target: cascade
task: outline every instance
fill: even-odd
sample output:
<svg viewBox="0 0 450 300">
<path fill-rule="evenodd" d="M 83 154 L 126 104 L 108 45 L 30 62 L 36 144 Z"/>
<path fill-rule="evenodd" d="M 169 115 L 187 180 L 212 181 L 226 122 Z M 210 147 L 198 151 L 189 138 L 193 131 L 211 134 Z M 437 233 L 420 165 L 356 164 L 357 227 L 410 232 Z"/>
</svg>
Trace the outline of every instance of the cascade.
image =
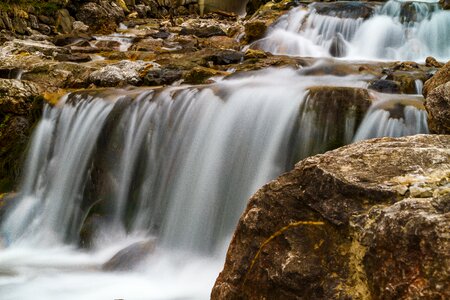
<svg viewBox="0 0 450 300">
<path fill-rule="evenodd" d="M 61 292 L 75 286 L 74 298 L 98 299 L 89 289 L 79 288 L 82 276 L 90 276 L 103 283 L 111 291 L 136 285 L 146 295 L 156 293 L 167 299 L 188 295 L 194 299 L 206 297 L 224 250 L 247 199 L 262 185 L 293 166 L 299 159 L 351 142 L 370 103 L 365 87 L 367 78 L 359 76 L 308 76 L 291 69 L 270 69 L 243 76 L 238 76 L 206 86 L 153 89 L 100 90 L 96 92 L 79 92 L 66 95 L 56 107 L 46 106 L 42 120 L 35 131 L 28 157 L 20 194 L 1 225 L 2 243 L 9 247 L 0 252 L 1 272 L 21 275 L 41 272 L 39 261 L 53 261 L 50 257 L 59 258 L 48 266 L 53 270 L 71 270 L 68 275 L 61 275 Z M 138 279 L 118 283 L 120 276 L 102 272 L 97 269 L 122 248 L 150 239 L 156 240 L 156 249 L 153 256 L 140 262 L 135 275 Z M 47 291 L 52 284 L 52 271 L 39 284 L 21 287 L 20 282 L 8 284 L 1 292 L 7 299 L 28 298 L 33 289 L 48 299 L 59 296 L 58 292 L 51 295 Z M 187 287 L 180 283 L 175 296 L 170 287 L 148 286 L 147 280 L 156 283 L 163 269 L 172 280 L 181 281 L 197 273 L 205 278 L 197 285 Z M 332 102 L 328 101 L 330 93 L 343 94 Z M 348 97 L 355 97 L 355 102 L 346 107 Z M 104 292 L 99 299 L 106 299 L 108 293 Z M 80 246 L 87 249 L 80 252 Z"/>
<path fill-rule="evenodd" d="M 329 11 L 325 9 L 327 4 L 315 3 L 310 5 L 307 9 L 300 7 L 292 9 L 288 14 L 281 17 L 272 27 L 265 38 L 255 42 L 252 47 L 259 48 L 274 54 L 283 54 L 297 56 L 328 57 L 342 57 L 346 59 L 393 60 L 407 60 L 424 61 L 427 56 L 432 56 L 443 61 L 450 59 L 450 49 L 448 45 L 450 38 L 450 12 L 440 9 L 439 4 L 434 2 L 415 2 L 391 0 L 382 6 L 361 3 L 343 2 L 339 5 L 334 5 L 335 10 Z"/>
<path fill-rule="evenodd" d="M 206 85 L 86 90 L 67 94 L 54 106 L 46 104 L 41 121 L 36 127 L 28 151 L 19 192 L 2 219 L 0 227 L 0 299 L 75 299 L 207 299 L 214 281 L 223 265 L 226 247 L 249 197 L 263 185 L 294 166 L 300 159 L 368 138 L 409 135 L 428 132 L 422 95 L 423 79 L 414 79 L 415 95 L 378 93 L 367 88 L 374 78 L 370 75 L 317 75 L 319 69 L 327 69 L 330 60 L 319 60 L 310 66 L 298 69 L 268 69 L 236 74 Z M 440 60 L 449 59 L 450 15 L 433 2 L 391 1 L 383 5 L 342 2 L 336 10 L 329 10 L 325 4 L 318 3 L 292 9 L 272 26 L 267 36 L 249 46 L 278 54 L 346 59 L 390 60 L 399 59 L 423 60 L 429 54 Z M 119 42 L 121 51 L 127 51 L 135 37 L 123 32 L 95 38 L 99 41 Z M 130 252 L 138 256 L 127 262 Z M 150 249 L 149 253 L 139 254 L 140 249 Z M 128 263 L 130 268 L 123 268 L 114 268 Z"/>
</svg>

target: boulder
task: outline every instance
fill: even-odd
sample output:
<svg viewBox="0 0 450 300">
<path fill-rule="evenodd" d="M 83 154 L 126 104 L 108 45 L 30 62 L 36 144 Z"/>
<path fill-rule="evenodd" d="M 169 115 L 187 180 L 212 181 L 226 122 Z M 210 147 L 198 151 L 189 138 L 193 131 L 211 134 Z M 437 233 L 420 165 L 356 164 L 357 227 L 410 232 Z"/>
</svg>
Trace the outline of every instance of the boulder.
<svg viewBox="0 0 450 300">
<path fill-rule="evenodd" d="M 154 252 L 156 244 L 155 240 L 149 240 L 135 243 L 121 250 L 116 254 L 102 266 L 102 270 L 107 271 L 127 271 L 131 270 L 137 266 L 141 262 L 145 260 L 148 256 Z"/>
<path fill-rule="evenodd" d="M 426 99 L 428 97 L 427 96 L 432 90 L 445 83 L 450 81 L 450 61 L 449 61 L 441 68 L 428 80 L 425 82 L 423 90 L 423 94 Z"/>
<path fill-rule="evenodd" d="M 194 67 L 183 76 L 184 81 L 185 83 L 194 84 L 200 84 L 207 83 L 207 80 L 212 77 L 217 76 L 224 76 L 229 75 L 229 73 L 209 68 L 201 67 Z"/>
<path fill-rule="evenodd" d="M 77 20 L 82 22 L 86 25 L 91 29 L 95 31 L 111 32 L 117 28 L 119 22 L 123 21 L 125 17 L 124 9 L 114 2 L 110 1 L 99 0 L 98 3 L 94 2 L 89 2 L 82 5 L 78 10 L 76 14 Z"/>
<path fill-rule="evenodd" d="M 149 86 L 156 86 L 169 85 L 181 79 L 182 79 L 183 72 L 182 71 L 177 69 L 162 68 L 154 68 L 156 69 L 149 70 L 146 74 L 143 80 L 144 80 L 144 85 Z"/>
<path fill-rule="evenodd" d="M 218 26 L 210 25 L 212 26 L 198 27 L 189 28 L 184 26 L 180 32 L 180 35 L 194 35 L 200 38 L 207 38 L 215 36 L 226 36 L 226 33 Z"/>
<path fill-rule="evenodd" d="M 256 40 L 263 38 L 267 30 L 267 26 L 265 22 L 257 20 L 253 21 L 250 21 L 245 24 L 245 41 L 246 43 L 250 43 Z"/>
<path fill-rule="evenodd" d="M 367 2 L 351 1 L 344 1 L 340 2 L 316 2 L 312 4 L 312 7 L 318 14 L 323 15 L 342 18 L 347 18 L 356 19 L 361 18 L 366 19 L 370 18 L 373 14 L 375 10 L 376 6 L 372 4 Z"/>
<path fill-rule="evenodd" d="M 129 61 L 125 60 L 115 64 L 106 66 L 94 72 L 90 75 L 88 81 L 100 87 L 112 87 L 128 85 L 139 85 L 142 83 L 142 79 L 139 73 L 144 70 L 149 63 L 141 61 Z"/>
<path fill-rule="evenodd" d="M 221 51 L 216 51 L 214 54 L 204 57 L 204 64 L 208 64 L 210 62 L 214 64 L 215 65 L 226 65 L 239 63 L 243 59 L 244 55 L 243 53 L 239 51 L 229 50 L 219 50 Z"/>
<path fill-rule="evenodd" d="M 450 291 L 447 287 L 450 279 L 450 239 L 448 232 L 450 221 L 450 136 L 418 135 L 410 137 L 374 139 L 346 146 L 330 152 L 305 159 L 296 165 L 294 169 L 266 185 L 251 198 L 240 220 L 229 247 L 224 268 L 218 278 L 212 291 L 211 299 L 446 299 L 450 297 Z"/>
<path fill-rule="evenodd" d="M 450 81 L 445 83 L 432 90 L 428 95 L 426 99 L 425 106 L 428 113 L 428 125 L 431 133 L 442 134 L 450 134 Z"/>
<path fill-rule="evenodd" d="M 380 79 L 381 80 L 376 80 L 371 82 L 368 87 L 370 89 L 383 93 L 400 93 L 401 89 L 400 84 L 396 81 Z"/>
<path fill-rule="evenodd" d="M 42 107 L 41 88 L 33 83 L 24 81 L 16 80 L 0 79 L 0 193 L 10 191 L 15 187 L 23 161 L 22 159 L 33 127 L 40 116 Z"/>
</svg>

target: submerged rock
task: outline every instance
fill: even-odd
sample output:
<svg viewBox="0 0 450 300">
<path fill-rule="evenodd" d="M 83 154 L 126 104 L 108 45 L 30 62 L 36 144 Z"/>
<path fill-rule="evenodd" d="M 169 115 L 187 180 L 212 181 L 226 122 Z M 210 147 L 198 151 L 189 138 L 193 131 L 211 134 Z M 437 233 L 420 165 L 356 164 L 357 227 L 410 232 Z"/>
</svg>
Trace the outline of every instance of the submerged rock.
<svg viewBox="0 0 450 300">
<path fill-rule="evenodd" d="M 131 245 L 120 251 L 116 254 L 102 266 L 102 270 L 107 271 L 127 271 L 131 270 L 137 266 L 141 262 L 142 262 L 150 255 L 154 252 L 156 244 L 156 240 L 151 240 L 149 241 L 138 242 Z"/>
<path fill-rule="evenodd" d="M 370 89 L 383 93 L 400 93 L 401 89 L 399 83 L 395 81 L 389 80 L 379 79 L 381 80 L 376 80 L 370 83 L 368 87 Z"/>
<path fill-rule="evenodd" d="M 303 160 L 291 171 L 264 186 L 250 200 L 246 210 L 241 217 L 228 251 L 225 265 L 212 290 L 212 299 L 445 299 L 450 297 L 450 291 L 446 288 L 450 278 L 450 239 L 448 235 L 450 206 L 450 136 L 418 135 L 413 137 L 376 139 L 354 144 Z"/>
</svg>

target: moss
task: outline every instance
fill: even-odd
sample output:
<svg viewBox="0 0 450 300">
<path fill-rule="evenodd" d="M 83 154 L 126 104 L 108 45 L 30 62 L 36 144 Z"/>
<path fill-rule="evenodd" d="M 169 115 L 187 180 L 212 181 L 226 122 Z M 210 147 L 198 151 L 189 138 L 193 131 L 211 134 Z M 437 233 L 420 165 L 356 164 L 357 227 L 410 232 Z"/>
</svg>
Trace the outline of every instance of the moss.
<svg viewBox="0 0 450 300">
<path fill-rule="evenodd" d="M 64 5 L 60 3 L 55 3 L 54 1 L 50 0 L 38 1 L 40 0 L 8 0 L 0 2 L 0 11 L 4 11 L 14 13 L 18 11 L 28 11 L 33 8 L 37 13 L 48 15 L 54 14 L 57 10 L 62 8 Z"/>
</svg>

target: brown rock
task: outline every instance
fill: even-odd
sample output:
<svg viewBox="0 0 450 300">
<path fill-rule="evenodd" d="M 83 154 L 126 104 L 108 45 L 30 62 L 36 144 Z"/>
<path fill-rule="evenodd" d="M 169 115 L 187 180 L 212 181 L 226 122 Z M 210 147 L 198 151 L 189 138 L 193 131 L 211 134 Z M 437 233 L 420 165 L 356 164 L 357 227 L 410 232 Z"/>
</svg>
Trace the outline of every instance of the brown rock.
<svg viewBox="0 0 450 300">
<path fill-rule="evenodd" d="M 442 84 L 446 83 L 446 82 L 450 81 L 450 61 L 449 61 L 441 68 L 435 73 L 433 77 L 426 81 L 424 85 L 423 92 L 424 97 L 426 98 L 429 93 L 434 89 Z"/>
<path fill-rule="evenodd" d="M 443 64 L 438 62 L 434 57 L 429 56 L 429 57 L 426 58 L 425 63 L 427 67 L 431 67 L 440 68 L 444 65 Z"/>
<path fill-rule="evenodd" d="M 245 24 L 245 39 L 247 43 L 249 43 L 259 39 L 263 38 L 267 30 L 267 26 L 265 22 L 261 21 L 252 21 Z"/>
<path fill-rule="evenodd" d="M 428 121 L 429 129 L 431 133 L 442 134 L 450 134 L 450 81 L 444 84 L 443 84 L 436 88 L 430 93 L 428 95 L 426 99 L 425 106 L 428 113 Z"/>
<path fill-rule="evenodd" d="M 446 286 L 450 279 L 450 239 L 448 235 L 450 198 L 448 186 L 450 182 L 450 136 L 417 135 L 412 137 L 376 139 L 354 144 L 303 160 L 290 172 L 267 184 L 253 196 L 240 220 L 229 248 L 224 268 L 218 278 L 212 291 L 212 299 L 445 299 L 450 297 L 450 292 Z"/>
<path fill-rule="evenodd" d="M 194 67 L 193 69 L 186 73 L 183 77 L 185 83 L 194 84 L 201 84 L 206 83 L 207 79 L 208 79 L 215 76 L 224 76 L 229 75 L 229 73 L 220 71 L 214 69 L 202 67 Z"/>
<path fill-rule="evenodd" d="M 22 164 L 22 157 L 24 152 L 33 127 L 40 115 L 40 111 L 42 107 L 42 98 L 40 95 L 41 89 L 33 83 L 16 80 L 0 79 L 0 193 L 11 191 L 17 182 Z"/>
</svg>

